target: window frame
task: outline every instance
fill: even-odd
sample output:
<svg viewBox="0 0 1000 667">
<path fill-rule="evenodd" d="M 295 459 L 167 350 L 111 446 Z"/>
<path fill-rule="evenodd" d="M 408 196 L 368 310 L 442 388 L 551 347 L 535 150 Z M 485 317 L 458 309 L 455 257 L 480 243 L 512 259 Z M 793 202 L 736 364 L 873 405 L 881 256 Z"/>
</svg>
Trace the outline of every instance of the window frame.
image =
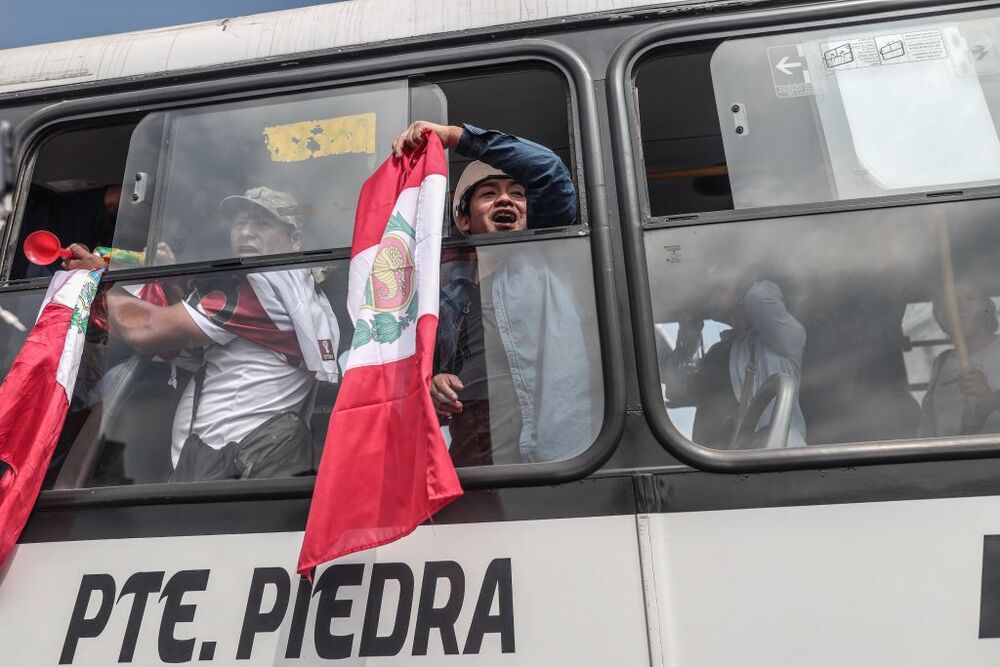
<svg viewBox="0 0 1000 667">
<path fill-rule="evenodd" d="M 589 237 L 604 391 L 603 422 L 595 440 L 580 455 L 566 461 L 461 468 L 458 472 L 464 489 L 550 485 L 580 479 L 597 470 L 612 455 L 625 428 L 625 393 L 624 352 L 615 291 L 609 219 L 602 198 L 605 188 L 596 95 L 593 79 L 582 57 L 567 46 L 543 39 L 523 39 L 454 48 L 440 48 L 402 54 L 387 48 L 372 56 L 344 62 L 243 76 L 234 68 L 218 72 L 220 78 L 131 90 L 55 104 L 38 111 L 17 128 L 18 182 L 14 200 L 14 215 L 3 236 L 3 270 L 8 273 L 38 149 L 55 131 L 109 122 L 113 118 L 172 108 L 206 105 L 431 74 L 459 69 L 471 71 L 499 66 L 543 64 L 562 74 L 569 94 L 568 107 L 574 174 L 580 194 L 581 223 L 575 226 L 522 232 L 495 239 L 448 239 L 443 246 L 474 246 L 521 242 L 536 238 Z M 164 483 L 129 486 L 42 491 L 37 505 L 44 508 L 95 507 L 270 498 L 278 499 L 311 497 L 315 477 L 297 479 L 245 480 L 238 482 L 203 482 L 181 485 Z M 130 281 L 177 275 L 201 275 L 239 268 L 255 268 L 348 258 L 349 247 L 251 258 L 237 258 L 173 266 L 115 270 L 113 281 Z M 0 289 L 44 289 L 48 280 L 0 281 Z"/>
<path fill-rule="evenodd" d="M 616 173 L 632 324 L 636 350 L 639 392 L 646 420 L 657 441 L 672 455 L 687 465 L 710 472 L 742 473 L 939 460 L 994 457 L 1000 454 L 1000 434 L 835 444 L 776 450 L 718 450 L 696 444 L 680 433 L 670 420 L 661 394 L 652 310 L 652 301 L 645 246 L 645 231 L 663 228 L 793 217 L 805 215 L 999 197 L 1000 187 L 996 186 L 809 204 L 652 217 L 645 177 L 637 95 L 633 95 L 637 71 L 646 57 L 658 50 L 700 42 L 773 34 L 784 34 L 834 26 L 840 28 L 888 20 L 999 8 L 1000 1 L 946 3 L 930 0 L 851 0 L 842 2 L 762 10 L 661 24 L 636 34 L 622 44 L 611 59 L 607 72 L 612 151 Z"/>
</svg>

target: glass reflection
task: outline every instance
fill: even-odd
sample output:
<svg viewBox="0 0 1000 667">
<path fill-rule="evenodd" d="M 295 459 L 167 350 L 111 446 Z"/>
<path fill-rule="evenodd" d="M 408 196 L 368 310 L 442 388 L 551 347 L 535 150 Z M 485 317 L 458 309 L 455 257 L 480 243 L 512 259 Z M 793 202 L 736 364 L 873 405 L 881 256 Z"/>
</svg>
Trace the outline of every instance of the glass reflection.
<svg viewBox="0 0 1000 667">
<path fill-rule="evenodd" d="M 735 208 L 849 199 L 1000 182 L 1000 144 L 995 121 L 1000 102 L 997 74 L 1000 68 L 992 45 L 1000 38 L 994 10 L 941 17 L 920 17 L 907 20 L 726 41 L 715 51 L 710 68 Z"/>
<path fill-rule="evenodd" d="M 46 289 L 42 289 L 20 290 L 5 292 L 0 292 L 0 380 L 6 375 L 14 359 L 20 350 L 39 313 Z"/>
<path fill-rule="evenodd" d="M 784 375 L 799 385 L 806 337 L 802 324 L 788 311 L 782 290 L 777 283 L 761 271 L 729 282 L 717 282 L 709 285 L 703 302 L 686 304 L 681 311 L 675 348 L 664 366 L 665 397 L 672 402 L 690 402 L 695 406 L 692 434 L 694 441 L 716 448 L 732 448 L 740 445 L 737 436 L 739 419 L 748 412 L 771 376 Z M 800 405 L 794 400 L 786 446 L 798 447 L 805 445 L 805 424 Z M 706 321 L 725 324 L 717 342 L 706 349 L 702 344 L 702 331 Z M 767 406 L 752 431 L 766 429 L 771 423 L 772 406 Z"/>
<path fill-rule="evenodd" d="M 457 396 L 461 409 L 446 418 L 453 460 L 459 465 L 484 465 L 556 461 L 571 458 L 586 449 L 595 438 L 602 420 L 603 391 L 588 239 L 566 239 L 541 242 L 445 250 L 442 261 L 442 295 L 434 370 L 435 376 L 444 373 L 456 375 L 461 386 Z"/>
<path fill-rule="evenodd" d="M 65 435 L 76 441 L 54 482 L 57 488 L 160 482 L 182 482 L 312 475 L 318 462 L 329 415 L 340 377 L 339 356 L 351 339 L 340 323 L 349 321 L 343 308 L 347 279 L 347 261 L 324 265 L 305 265 L 252 272 L 234 271 L 168 278 L 133 284 L 105 283 L 95 303 L 77 391 L 88 399 L 76 411 L 87 412 L 82 425 Z"/>
<path fill-rule="evenodd" d="M 180 262 L 206 261 L 238 256 L 231 250 L 227 213 L 219 207 L 225 199 L 262 186 L 288 195 L 295 203 L 294 214 L 305 231 L 302 250 L 350 246 L 357 196 L 362 184 L 390 151 L 392 138 L 406 127 L 408 107 L 407 82 L 397 81 L 358 87 L 147 115 L 132 135 L 126 169 L 123 200 L 115 235 L 115 247 L 139 251 L 165 243 L 171 250 L 171 259 Z M 112 261 L 112 268 L 126 268 Z"/>
<path fill-rule="evenodd" d="M 667 413 L 685 436 L 711 448 L 758 447 L 770 427 L 768 406 L 756 425 L 755 437 L 736 443 L 732 430 L 768 377 L 781 373 L 794 380 L 795 400 L 785 446 L 809 445 L 1000 432 L 1000 349 L 994 300 L 1000 292 L 993 265 L 994 248 L 1000 243 L 1000 232 L 995 224 L 1000 204 L 986 200 L 650 231 L 646 238 L 661 379 Z"/>
<path fill-rule="evenodd" d="M 349 354 L 353 332 L 346 309 L 348 260 L 257 271 L 236 270 L 134 283 L 105 284 L 94 308 L 70 420 L 63 435 L 68 453 L 52 469 L 49 484 L 61 488 L 312 474 L 319 462 L 339 384 L 311 370 L 295 323 L 282 315 L 286 282 L 317 289 L 318 299 L 331 307 L 340 336 L 331 335 L 332 349 L 316 348 L 320 360 L 334 359 L 341 369 Z M 602 376 L 588 238 L 445 249 L 441 270 L 442 303 L 460 304 L 450 330 L 440 330 L 435 371 L 459 373 L 468 392 L 461 399 L 469 408 L 463 418 L 441 424 L 456 466 L 553 461 L 572 457 L 589 448 L 600 428 L 603 412 Z M 266 423 L 290 413 L 306 427 L 295 429 L 294 447 L 280 447 L 270 465 L 247 475 L 241 462 L 247 440 Z M 159 346 L 147 340 L 146 326 L 129 329 L 152 318 L 150 306 L 181 311 L 211 339 L 197 344 L 176 344 L 176 336 Z M 184 454 L 193 445 L 198 457 Z"/>
</svg>

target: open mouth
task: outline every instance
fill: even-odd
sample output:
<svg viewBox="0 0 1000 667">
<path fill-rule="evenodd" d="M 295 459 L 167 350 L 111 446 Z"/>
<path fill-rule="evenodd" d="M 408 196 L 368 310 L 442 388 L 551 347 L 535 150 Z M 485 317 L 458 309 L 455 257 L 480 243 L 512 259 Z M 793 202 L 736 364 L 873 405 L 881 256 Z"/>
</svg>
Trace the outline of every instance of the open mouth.
<svg viewBox="0 0 1000 667">
<path fill-rule="evenodd" d="M 238 246 L 238 253 L 240 256 L 251 255 L 257 255 L 262 253 L 258 250 L 255 246 L 245 244 Z"/>
<path fill-rule="evenodd" d="M 493 213 L 492 217 L 492 221 L 497 224 L 510 225 L 516 224 L 517 220 L 517 215 L 513 210 L 507 209 L 501 209 Z"/>
</svg>

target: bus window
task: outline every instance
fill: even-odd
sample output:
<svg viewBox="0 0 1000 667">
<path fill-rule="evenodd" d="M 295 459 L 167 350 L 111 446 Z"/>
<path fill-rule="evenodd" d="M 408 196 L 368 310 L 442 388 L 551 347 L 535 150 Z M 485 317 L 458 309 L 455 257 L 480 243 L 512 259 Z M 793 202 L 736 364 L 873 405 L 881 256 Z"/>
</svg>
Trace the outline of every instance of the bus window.
<svg viewBox="0 0 1000 667">
<path fill-rule="evenodd" d="M 362 184 L 389 152 L 392 139 L 406 126 L 408 102 L 405 80 L 330 91 L 156 113 L 145 116 L 133 135 L 127 160 L 121 218 L 115 232 L 115 246 L 128 250 L 159 249 L 146 260 L 147 265 L 166 262 L 202 262 L 233 257 L 224 218 L 229 214 L 223 209 L 240 203 L 227 197 L 255 197 L 249 193 L 261 187 L 283 194 L 281 207 L 307 230 L 302 251 L 350 246 L 357 195 Z M 112 269 L 128 266 L 112 261 Z"/>
<path fill-rule="evenodd" d="M 995 124 L 1000 111 L 999 62 L 992 46 L 1000 37 L 993 12 L 972 13 L 732 40 L 649 57 L 636 73 L 650 206 L 652 216 L 845 200 L 1000 184 L 1000 145 Z"/>
<path fill-rule="evenodd" d="M 143 118 L 132 134 L 125 171 L 124 195 L 114 241 L 115 247 L 136 251 L 155 246 L 162 250 L 146 259 L 147 266 L 163 261 L 188 263 L 232 257 L 228 238 L 219 233 L 227 197 L 243 195 L 259 186 L 287 194 L 298 219 L 311 230 L 301 250 L 349 247 L 353 231 L 356 197 L 362 183 L 389 152 L 392 139 L 406 126 L 408 108 L 412 120 L 424 120 L 508 131 L 552 149 L 568 165 L 572 165 L 566 83 L 559 74 L 546 68 L 532 67 L 491 73 L 437 75 L 408 82 L 400 81 L 266 100 L 154 113 Z M 470 158 L 451 150 L 450 163 L 453 188 Z M 517 111 L 528 103 L 541 112 L 527 117 Z M 112 261 L 111 269 L 130 266 Z"/>
<path fill-rule="evenodd" d="M 345 308 L 348 260 L 324 264 L 297 264 L 264 271 L 227 271 L 126 284 L 106 281 L 95 306 L 71 414 L 64 436 L 73 446 L 52 474 L 56 489 L 176 481 L 311 475 L 318 463 L 338 385 L 336 376 L 316 381 L 298 341 L 306 337 L 328 344 L 327 357 L 336 357 L 335 376 L 355 337 Z M 603 403 L 593 286 L 586 238 L 446 249 L 442 266 L 442 285 L 454 286 L 447 296 L 476 318 L 486 303 L 504 328 L 470 327 L 486 334 L 448 340 L 452 347 L 441 362 L 466 380 L 475 395 L 468 398 L 465 413 L 444 424 L 458 466 L 561 460 L 575 455 L 590 445 L 599 430 Z M 150 304 L 175 303 L 212 338 L 199 347 L 182 351 L 143 343 L 137 351 L 121 327 L 128 328 L 129 305 L 141 299 Z M 332 323 L 327 333 L 298 330 L 302 324 L 279 307 L 287 291 L 305 298 Z M 277 432 L 283 443 L 269 460 L 260 440 Z M 485 351 L 480 356 L 463 354 L 477 343 Z M 252 470 L 246 460 L 261 460 Z"/>
<path fill-rule="evenodd" d="M 638 63 L 635 80 L 649 205 L 645 241 L 654 317 L 654 331 L 663 405 L 678 432 L 693 443 L 715 449 L 804 448 L 808 446 L 999 433 L 1000 375 L 995 299 L 1000 293 L 989 260 L 1000 243 L 994 232 L 998 203 L 988 199 L 931 203 L 923 194 L 1000 184 L 1000 145 L 995 124 L 1000 108 L 995 12 L 979 12 L 716 41 L 655 50 Z M 849 208 L 829 202 L 883 198 L 876 209 L 857 201 Z M 758 209 L 796 205 L 775 217 Z"/>
<path fill-rule="evenodd" d="M 696 443 L 722 449 L 760 446 L 760 439 L 735 437 L 736 428 L 771 375 L 786 375 L 793 381 L 794 393 L 786 447 L 1000 432 L 1000 354 L 995 299 L 1000 293 L 992 260 L 1000 243 L 995 222 L 1000 212 L 997 200 L 972 201 L 868 210 L 647 231 L 646 242 L 665 405 L 677 428 Z M 954 329 L 961 328 L 968 352 L 968 364 L 956 356 Z M 751 431 L 769 427 L 770 407 L 766 407 Z M 943 271 L 949 245 L 953 271 Z M 956 305 L 957 318 L 948 314 L 949 299 Z"/>
<path fill-rule="evenodd" d="M 75 420 L 63 435 L 74 443 L 57 474 L 56 489 L 169 481 L 197 481 L 251 477 L 282 477 L 311 474 L 317 465 L 323 431 L 313 423 L 328 418 L 340 371 L 336 361 L 351 337 L 344 306 L 347 260 L 324 265 L 298 265 L 265 271 L 238 271 L 157 279 L 127 284 L 105 281 L 92 309 L 88 338 L 75 391 L 82 400 L 71 411 L 86 412 L 86 418 Z M 166 337 L 135 337 L 135 315 L 153 312 L 152 317 L 170 317 Z M 187 324 L 204 334 L 194 346 L 173 345 L 170 336 Z M 277 446 L 276 456 L 271 456 L 267 446 Z M 294 311 L 283 306 L 289 303 L 300 304 Z"/>
<path fill-rule="evenodd" d="M 347 249 L 352 234 L 355 202 L 362 182 L 389 153 L 390 141 L 407 125 L 397 109 L 455 131 L 463 138 L 449 152 L 452 189 L 463 189 L 463 175 L 477 160 L 492 172 L 466 188 L 465 208 L 499 188 L 497 219 L 463 208 L 455 217 L 450 200 L 445 216 L 452 235 L 442 253 L 441 301 L 433 381 L 450 383 L 458 397 L 449 408 L 438 406 L 444 436 L 457 466 L 553 462 L 572 458 L 590 447 L 601 427 L 603 392 L 590 247 L 585 228 L 535 238 L 535 230 L 582 223 L 573 157 L 568 85 L 557 71 L 535 66 L 433 75 L 407 81 L 267 100 L 147 114 L 132 132 L 114 246 L 131 250 L 156 247 L 145 259 L 152 266 L 325 248 Z M 193 269 L 185 274 L 122 284 L 111 270 L 93 310 L 92 332 L 76 389 L 81 398 L 62 438 L 73 445 L 49 475 L 54 488 L 312 475 L 316 467 L 339 384 L 339 371 L 357 336 L 375 335 L 371 321 L 355 333 L 345 308 L 348 261 L 344 259 L 321 265 L 294 259 L 275 269 Z M 257 208 L 284 222 L 272 242 L 243 240 L 232 232 Z M 303 332 L 281 303 L 313 303 L 328 330 Z M 263 456 L 261 441 L 283 442 L 269 463 L 247 464 L 248 457 Z M 155 337 L 130 323 L 172 317 Z M 310 339 L 326 345 L 317 366 L 301 346 Z M 489 236 L 471 225 L 481 217 L 490 221 Z M 529 102 L 546 113 L 518 114 Z M 318 143 L 302 149 L 299 139 Z"/>
<path fill-rule="evenodd" d="M 442 306 L 438 329 L 435 380 L 444 374 L 456 376 L 461 383 L 459 410 L 445 416 L 455 461 L 468 465 L 545 462 L 569 459 L 590 446 L 600 429 L 603 396 L 592 277 L 589 266 L 589 245 L 583 238 L 539 242 L 452 248 L 444 252 L 442 267 Z"/>
<path fill-rule="evenodd" d="M 31 182 L 21 216 L 16 246 L 12 250 L 11 279 L 37 278 L 48 277 L 59 268 L 59 261 L 47 266 L 36 266 L 28 262 L 22 250 L 23 239 L 33 231 L 46 230 L 56 234 L 64 245 L 80 243 L 89 247 L 112 245 L 119 208 L 122 174 L 134 121 L 110 126 L 63 132 L 47 140 L 39 149 L 32 173 Z"/>
<path fill-rule="evenodd" d="M 452 236 L 466 241 L 445 248 L 442 260 L 442 301 L 439 315 L 432 395 L 443 419 L 455 462 L 466 466 L 560 461 L 581 454 L 593 441 L 601 425 L 597 413 L 604 403 L 587 240 L 574 237 L 559 240 L 527 241 L 525 234 L 581 223 L 569 119 L 569 92 L 564 79 L 556 70 L 537 68 L 451 74 L 430 78 L 447 102 L 447 122 L 462 137 L 448 155 L 453 202 L 447 214 Z M 529 106 L 538 113 L 521 113 Z"/>
</svg>

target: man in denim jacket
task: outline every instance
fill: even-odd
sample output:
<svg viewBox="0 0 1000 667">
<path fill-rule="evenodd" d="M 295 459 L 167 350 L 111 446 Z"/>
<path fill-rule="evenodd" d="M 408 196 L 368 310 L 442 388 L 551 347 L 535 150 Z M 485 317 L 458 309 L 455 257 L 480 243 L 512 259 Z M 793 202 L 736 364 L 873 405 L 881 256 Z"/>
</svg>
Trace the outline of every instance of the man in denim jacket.
<svg viewBox="0 0 1000 667">
<path fill-rule="evenodd" d="M 460 248 L 442 254 L 442 292 L 431 395 L 442 421 L 449 423 L 452 439 L 451 452 L 457 466 L 559 460 L 572 457 L 588 446 L 599 426 L 599 382 L 591 380 L 599 364 L 595 350 L 583 339 L 588 328 L 582 323 L 572 290 L 553 272 L 525 251 L 511 252 L 508 245 L 497 250 Z M 454 223 L 462 234 L 490 234 L 575 224 L 577 204 L 576 192 L 566 166 L 550 149 L 512 135 L 471 126 L 455 127 L 417 121 L 393 143 L 395 153 L 401 155 L 420 143 L 424 129 L 435 131 L 445 148 L 475 160 L 466 167 L 456 188 L 452 211 Z"/>
</svg>

